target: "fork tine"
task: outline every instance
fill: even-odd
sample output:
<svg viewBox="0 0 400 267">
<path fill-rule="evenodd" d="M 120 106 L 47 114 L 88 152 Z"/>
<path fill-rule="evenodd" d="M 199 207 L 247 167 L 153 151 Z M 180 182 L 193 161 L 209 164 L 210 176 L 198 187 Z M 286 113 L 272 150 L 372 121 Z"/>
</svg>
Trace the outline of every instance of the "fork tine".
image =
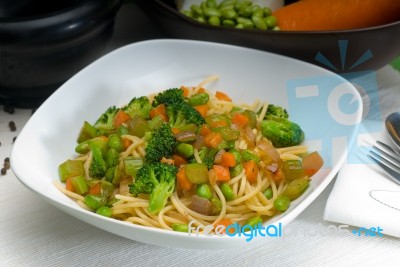
<svg viewBox="0 0 400 267">
<path fill-rule="evenodd" d="M 398 156 L 400 156 L 399 152 L 394 149 L 388 145 L 380 141 L 376 141 L 376 143 L 382 146 L 387 149 L 387 150 L 392 152 L 393 153 Z"/>
<path fill-rule="evenodd" d="M 375 146 L 371 147 L 380 153 L 378 156 L 385 159 L 390 161 L 394 164 L 400 165 L 400 159 L 398 155 L 393 153 L 396 153 L 391 150 L 390 151 L 392 153 L 388 153 L 389 151 L 385 151 L 378 147 L 374 145 Z M 388 145 L 384 144 L 380 142 L 380 144 L 386 145 L 385 146 L 386 149 Z M 370 151 L 373 152 L 373 150 Z"/>
<path fill-rule="evenodd" d="M 375 162 L 384 170 L 390 175 L 391 180 L 398 184 L 400 184 L 400 172 L 399 168 L 395 165 L 389 161 L 388 161 L 373 151 L 370 151 L 370 154 L 368 154 L 368 158 L 369 157 Z M 394 170 L 396 169 L 399 170 L 399 171 Z"/>
</svg>

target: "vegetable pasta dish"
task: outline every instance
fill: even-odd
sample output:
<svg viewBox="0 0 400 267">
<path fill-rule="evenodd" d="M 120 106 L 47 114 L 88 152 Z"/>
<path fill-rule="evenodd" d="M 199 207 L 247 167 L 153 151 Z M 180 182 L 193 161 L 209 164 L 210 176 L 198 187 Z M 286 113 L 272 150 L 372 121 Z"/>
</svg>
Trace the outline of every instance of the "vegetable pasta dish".
<svg viewBox="0 0 400 267">
<path fill-rule="evenodd" d="M 207 90 L 205 85 L 217 77 L 213 76 L 194 87 L 184 86 L 168 89 L 151 95 L 132 98 L 129 103 L 121 107 L 111 106 L 93 122 L 84 121 L 75 146 L 76 156 L 60 164 L 58 169 L 61 183 L 55 180 L 56 187 L 75 201 L 83 208 L 104 216 L 140 225 L 184 232 L 189 232 L 189 223 L 196 225 L 228 226 L 234 223 L 253 226 L 266 221 L 275 215 L 286 211 L 292 201 L 302 195 L 310 184 L 311 178 L 323 165 L 323 161 L 317 151 L 310 151 L 303 143 L 305 134 L 298 124 L 290 120 L 287 110 L 280 106 L 260 101 L 250 104 L 236 104 L 226 92 Z"/>
</svg>

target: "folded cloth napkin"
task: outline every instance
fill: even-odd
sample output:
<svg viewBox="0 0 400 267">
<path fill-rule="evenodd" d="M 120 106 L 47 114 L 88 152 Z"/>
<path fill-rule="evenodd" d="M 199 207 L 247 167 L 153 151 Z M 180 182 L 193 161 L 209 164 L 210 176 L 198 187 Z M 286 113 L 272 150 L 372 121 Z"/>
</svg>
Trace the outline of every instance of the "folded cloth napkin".
<svg viewBox="0 0 400 267">
<path fill-rule="evenodd" d="M 334 187 L 327 201 L 324 213 L 324 220 L 365 228 L 378 227 L 383 229 L 382 233 L 400 238 L 400 210 L 381 203 L 371 197 L 371 191 L 398 191 L 400 195 L 400 185 L 391 181 L 389 175 L 383 171 L 380 167 L 367 157 L 366 155 L 371 146 L 378 140 L 394 146 L 384 128 L 384 122 L 381 118 L 385 118 L 389 113 L 397 109 L 400 111 L 400 74 L 390 68 L 386 68 L 378 73 L 378 77 L 380 84 L 379 92 L 381 115 L 379 119 L 372 121 L 365 121 L 360 124 L 361 132 L 367 132 L 367 134 L 358 135 L 354 144 L 349 153 L 352 157 L 362 159 L 357 163 L 352 163 L 346 162 L 342 169 L 338 173 Z M 376 132 L 361 131 L 368 127 L 371 129 L 382 129 Z"/>
</svg>

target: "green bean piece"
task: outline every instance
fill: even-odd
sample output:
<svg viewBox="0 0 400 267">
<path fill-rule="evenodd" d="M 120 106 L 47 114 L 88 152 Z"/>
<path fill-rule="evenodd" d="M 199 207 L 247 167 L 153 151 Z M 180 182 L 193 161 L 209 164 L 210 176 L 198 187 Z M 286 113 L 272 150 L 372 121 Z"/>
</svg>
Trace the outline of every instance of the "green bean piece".
<svg viewBox="0 0 400 267">
<path fill-rule="evenodd" d="M 266 17 L 272 14 L 272 12 L 271 8 L 267 7 L 263 7 L 264 16 Z"/>
<path fill-rule="evenodd" d="M 209 97 L 208 93 L 197 93 L 199 94 L 195 94 L 188 99 L 187 102 L 189 105 L 194 106 L 204 105 L 208 103 L 209 101 Z"/>
<path fill-rule="evenodd" d="M 203 16 L 203 9 L 198 5 L 191 5 L 191 8 L 190 6 L 193 15 L 196 19 L 197 18 L 201 16 Z"/>
<path fill-rule="evenodd" d="M 220 9 L 228 5 L 234 5 L 236 2 L 236 0 L 224 0 L 220 2 L 218 6 L 219 10 Z"/>
<path fill-rule="evenodd" d="M 305 177 L 306 175 L 301 160 L 284 160 L 282 166 L 282 170 L 285 176 L 285 178 L 287 181 L 291 181 L 296 179 Z"/>
<path fill-rule="evenodd" d="M 246 221 L 245 225 L 247 225 L 253 228 L 258 225 L 261 224 L 262 224 L 262 220 L 260 216 L 256 216 L 251 218 L 250 218 Z"/>
<path fill-rule="evenodd" d="M 120 126 L 119 126 L 117 130 L 117 134 L 120 135 L 120 136 L 129 134 L 128 128 L 126 126 L 122 125 Z"/>
<path fill-rule="evenodd" d="M 250 160 L 254 160 L 257 164 L 260 160 L 260 159 L 255 153 L 250 150 L 243 150 L 241 154 L 242 156 L 243 161 L 245 162 Z"/>
<path fill-rule="evenodd" d="M 135 177 L 138 170 L 142 167 L 144 163 L 142 158 L 138 157 L 129 156 L 123 159 L 124 167 L 124 173 L 133 177 Z"/>
<path fill-rule="evenodd" d="M 84 203 L 90 208 L 94 210 L 96 210 L 100 207 L 105 205 L 106 201 L 104 197 L 100 195 L 96 195 L 88 194 L 84 197 Z"/>
<path fill-rule="evenodd" d="M 207 23 L 207 21 L 204 16 L 200 16 L 195 19 L 200 23 L 205 23 L 203 24 Z"/>
<path fill-rule="evenodd" d="M 204 16 L 209 18 L 212 17 L 219 17 L 221 16 L 221 12 L 217 9 L 216 8 L 212 8 L 206 7 L 208 8 L 203 9 L 203 12 Z"/>
<path fill-rule="evenodd" d="M 243 24 L 237 24 L 235 27 L 235 28 L 240 29 L 244 29 L 244 28 Z"/>
<path fill-rule="evenodd" d="M 269 187 L 263 192 L 265 193 L 263 193 L 266 198 L 270 200 L 271 199 L 273 198 L 273 191 L 271 187 Z"/>
<path fill-rule="evenodd" d="M 219 9 L 221 12 L 221 13 L 226 10 L 235 10 L 235 6 L 232 4 L 228 4 L 230 5 L 225 5 L 219 8 Z"/>
<path fill-rule="evenodd" d="M 244 29 L 253 29 L 254 27 L 254 25 L 251 19 L 242 17 L 238 17 L 237 20 L 238 24 L 242 24 Z"/>
<path fill-rule="evenodd" d="M 240 5 L 242 6 L 238 6 L 237 8 L 239 16 L 241 16 L 245 18 L 248 18 L 252 16 L 253 12 L 252 7 L 250 6 L 244 5 Z"/>
<path fill-rule="evenodd" d="M 84 121 L 84 123 L 80 131 L 77 141 L 79 143 L 93 138 L 96 137 L 98 132 L 96 128 L 86 121 Z"/>
<path fill-rule="evenodd" d="M 253 17 L 257 17 L 262 18 L 264 16 L 264 12 L 263 9 L 259 8 L 257 8 L 253 10 L 252 18 Z"/>
<path fill-rule="evenodd" d="M 237 163 L 241 162 L 241 154 L 239 150 L 235 149 L 230 149 L 229 152 L 233 154 Z"/>
<path fill-rule="evenodd" d="M 221 24 L 220 18 L 217 16 L 211 16 L 210 18 L 209 16 L 208 22 L 210 25 L 215 26 L 220 26 Z"/>
<path fill-rule="evenodd" d="M 265 20 L 264 18 L 266 25 L 267 23 L 268 28 L 272 28 L 271 29 L 275 27 L 277 24 L 277 18 L 274 16 L 270 15 L 270 16 L 265 17 Z"/>
<path fill-rule="evenodd" d="M 189 158 L 193 156 L 194 152 L 194 148 L 193 145 L 186 143 L 179 143 L 176 147 L 176 151 L 182 156 L 185 158 Z"/>
<path fill-rule="evenodd" d="M 229 201 L 234 200 L 236 198 L 234 193 L 233 192 L 232 188 L 227 184 L 225 183 L 221 183 L 220 186 L 220 188 L 226 200 Z"/>
<path fill-rule="evenodd" d="M 279 196 L 275 199 L 274 204 L 275 209 L 282 212 L 286 211 L 289 208 L 290 204 L 290 200 L 288 196 L 282 195 L 280 196 Z"/>
<path fill-rule="evenodd" d="M 289 184 L 285 190 L 282 194 L 288 197 L 289 197 L 290 200 L 293 200 L 301 196 L 308 187 L 310 183 L 310 181 L 308 178 L 304 177 L 303 178 L 299 178 L 292 181 Z"/>
<path fill-rule="evenodd" d="M 108 217 L 110 218 L 112 215 L 112 209 L 110 207 L 104 206 L 99 207 L 96 211 L 96 213 L 103 216 Z"/>
<path fill-rule="evenodd" d="M 113 148 L 114 149 L 118 152 L 122 152 L 124 149 L 124 148 L 121 136 L 116 133 L 114 133 L 109 135 L 108 142 L 107 144 L 109 148 Z"/>
<path fill-rule="evenodd" d="M 173 231 L 182 232 L 188 233 L 189 229 L 187 224 L 174 223 L 170 226 L 172 227 Z"/>
<path fill-rule="evenodd" d="M 122 177 L 122 173 L 120 169 L 117 167 L 112 167 L 107 170 L 105 175 L 106 181 L 107 181 L 115 185 L 119 185 L 120 182 Z"/>
<path fill-rule="evenodd" d="M 207 184 L 198 184 L 196 188 L 196 194 L 199 196 L 209 200 L 212 196 L 212 192 L 210 186 Z"/>
<path fill-rule="evenodd" d="M 112 148 L 108 150 L 106 154 L 105 159 L 106 162 L 108 167 L 116 166 L 119 162 L 119 153 L 114 149 Z"/>
</svg>

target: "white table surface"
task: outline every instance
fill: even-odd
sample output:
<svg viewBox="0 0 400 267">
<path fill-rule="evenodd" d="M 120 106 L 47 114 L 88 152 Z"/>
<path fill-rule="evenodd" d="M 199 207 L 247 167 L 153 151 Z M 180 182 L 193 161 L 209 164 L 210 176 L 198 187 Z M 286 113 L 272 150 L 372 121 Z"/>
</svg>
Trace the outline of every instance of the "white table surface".
<svg viewBox="0 0 400 267">
<path fill-rule="evenodd" d="M 355 236 L 350 234 L 345 236 L 319 234 L 312 236 L 299 235 L 273 239 L 266 239 L 259 242 L 250 242 L 244 247 L 226 250 L 210 251 L 187 250 L 166 248 L 143 244 L 108 233 L 76 219 L 55 208 L 23 186 L 9 169 L 6 175 L 0 175 L 0 266 L 399 266 L 400 239 L 388 236 L 376 237 Z M 13 115 L 5 112 L 0 108 L 0 165 L 12 149 L 13 137 L 17 135 L 31 115 L 31 110 L 17 109 Z M 333 181 L 311 205 L 290 224 L 291 228 L 324 229 L 332 225 L 340 225 L 322 220 L 326 201 L 335 181 Z M 381 92 L 384 110 L 384 114 L 396 109 L 400 106 L 400 91 L 388 91 Z M 386 88 L 391 86 L 392 79 L 386 70 L 379 70 L 378 75 L 379 84 Z M 15 122 L 18 131 L 11 132 L 8 124 L 11 120 Z"/>
</svg>

